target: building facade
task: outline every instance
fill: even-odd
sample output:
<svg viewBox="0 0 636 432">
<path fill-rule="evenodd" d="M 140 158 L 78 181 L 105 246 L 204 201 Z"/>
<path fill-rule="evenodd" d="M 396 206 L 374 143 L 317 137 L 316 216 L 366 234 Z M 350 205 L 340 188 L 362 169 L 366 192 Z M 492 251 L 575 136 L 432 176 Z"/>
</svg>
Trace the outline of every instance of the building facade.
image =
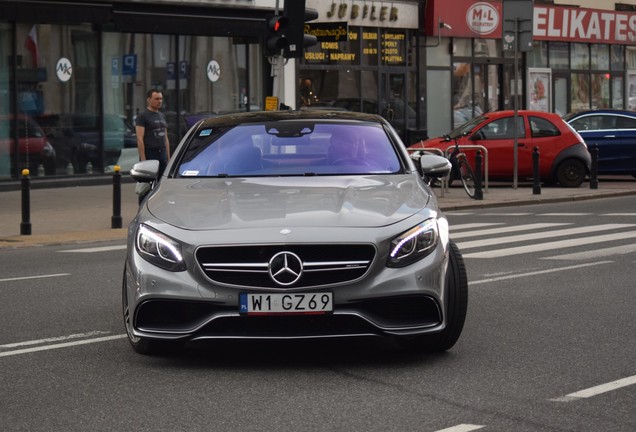
<svg viewBox="0 0 636 432">
<path fill-rule="evenodd" d="M 328 108 L 376 113 L 388 119 L 407 143 L 445 133 L 476 115 L 493 110 L 527 108 L 564 113 L 577 110 L 604 107 L 636 109 L 636 0 L 624 0 L 620 3 L 598 0 L 528 1 L 520 0 L 405 0 L 383 1 L 347 0 L 306 0 L 306 6 L 318 10 L 318 18 L 307 23 L 304 30 L 318 38 L 318 45 L 306 49 L 301 58 L 273 64 L 263 51 L 267 18 L 285 3 L 275 0 L 0 0 L 0 182 L 19 179 L 22 168 L 29 168 L 33 177 L 104 175 L 126 155 L 136 156 L 136 145 L 133 124 L 136 114 L 146 106 L 146 91 L 153 87 L 163 92 L 171 144 L 175 146 L 191 125 L 202 117 L 229 112 L 264 109 L 266 96 L 276 96 L 291 109 Z M 515 54 L 506 27 L 506 3 L 531 3 L 531 17 L 520 21 L 521 34 L 532 34 L 530 45 Z"/>
<path fill-rule="evenodd" d="M 274 1 L 261 2 L 252 0 L 131 2 L 127 1 L 27 1 L 0 0 L 0 147 L 0 180 L 18 179 L 23 168 L 29 168 L 32 176 L 99 174 L 110 171 L 127 147 L 134 156 L 136 149 L 133 122 L 137 113 L 146 107 L 146 91 L 152 87 L 163 92 L 165 113 L 168 119 L 171 145 L 175 146 L 191 124 L 206 115 L 261 108 L 265 97 L 270 92 L 269 65 L 261 50 L 266 16 L 274 12 Z"/>
<path fill-rule="evenodd" d="M 530 18 L 517 23 L 521 31 L 532 32 L 531 46 L 517 48 L 517 57 L 515 62 L 514 43 L 505 29 L 505 8 L 516 1 L 480 0 L 456 0 L 451 3 L 443 0 L 431 0 L 427 2 L 425 31 L 428 39 L 425 49 L 426 128 L 430 136 L 439 136 L 482 112 L 506 109 L 522 108 L 554 112 L 561 114 L 587 109 L 608 108 L 636 109 L 636 4 L 633 0 L 618 2 L 599 0 L 572 0 L 560 2 L 546 1 L 532 1 Z M 517 33 L 519 43 L 523 42 L 522 33 Z"/>
</svg>

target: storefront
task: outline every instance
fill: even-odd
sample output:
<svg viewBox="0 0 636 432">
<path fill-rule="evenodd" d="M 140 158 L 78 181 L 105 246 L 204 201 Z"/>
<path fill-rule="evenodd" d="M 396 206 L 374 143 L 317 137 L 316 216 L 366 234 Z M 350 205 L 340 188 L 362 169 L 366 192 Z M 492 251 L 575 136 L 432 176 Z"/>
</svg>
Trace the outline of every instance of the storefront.
<svg viewBox="0 0 636 432">
<path fill-rule="evenodd" d="M 534 10 L 534 51 L 527 56 L 528 76 L 528 105 L 534 108 L 548 110 L 561 114 L 588 109 L 612 108 L 636 110 L 636 13 L 542 5 L 535 5 Z"/>
<path fill-rule="evenodd" d="M 519 108 L 556 112 L 560 114 L 587 109 L 608 108 L 636 109 L 636 13 L 548 5 L 535 3 L 532 24 L 533 44 L 531 52 L 519 52 L 518 82 L 515 88 L 513 51 L 505 49 L 503 37 L 504 2 L 495 0 L 480 1 L 466 0 L 433 0 L 426 3 L 426 125 L 431 136 L 439 136 L 475 116 L 485 112 L 513 108 L 516 94 Z"/>
<path fill-rule="evenodd" d="M 163 92 L 171 144 L 175 146 L 191 124 L 203 116 L 227 112 L 261 109 L 270 84 L 267 60 L 262 53 L 262 39 L 265 32 L 265 17 L 273 11 L 273 1 L 235 0 L 211 1 L 204 7 L 201 2 L 161 2 L 0 0 L 0 156 L 0 181 L 16 179 L 23 168 L 29 168 L 33 176 L 101 174 L 109 171 L 127 149 L 134 155 L 136 148 L 133 125 L 135 115 L 146 106 L 146 90 L 156 88 Z"/>
<path fill-rule="evenodd" d="M 318 10 L 320 18 L 307 24 L 306 30 L 318 38 L 318 45 L 308 48 L 299 63 L 297 74 L 298 90 L 297 106 L 323 107 L 379 114 L 388 119 L 403 137 L 417 129 L 418 89 L 416 51 L 419 8 L 417 2 L 349 1 L 330 2 L 318 0 L 307 0 L 307 6 Z"/>
<path fill-rule="evenodd" d="M 440 0 L 428 1 L 426 12 L 426 28 L 427 38 L 424 48 L 426 52 L 426 124 L 430 136 L 440 136 L 472 118 L 486 112 L 513 108 L 515 94 L 521 101 L 521 88 L 516 94 L 512 85 L 514 78 L 514 62 L 512 54 L 504 50 L 502 39 L 503 17 L 503 6 L 501 1 L 476 2 L 471 0 L 458 0 L 451 2 Z"/>
</svg>

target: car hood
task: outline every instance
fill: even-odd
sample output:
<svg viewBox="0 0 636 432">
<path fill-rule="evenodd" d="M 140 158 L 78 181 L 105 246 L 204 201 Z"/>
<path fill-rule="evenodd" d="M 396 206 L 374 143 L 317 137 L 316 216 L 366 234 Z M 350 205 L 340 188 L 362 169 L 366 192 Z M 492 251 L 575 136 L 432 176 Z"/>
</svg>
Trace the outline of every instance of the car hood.
<svg viewBox="0 0 636 432">
<path fill-rule="evenodd" d="M 369 227 L 386 226 L 403 220 L 422 210 L 429 203 L 430 195 L 414 175 L 382 175 L 378 176 L 290 177 L 190 179 L 163 179 L 158 188 L 147 201 L 148 209 L 153 216 L 165 223 L 185 229 L 196 230 L 253 228 L 286 226 L 291 227 Z"/>
</svg>

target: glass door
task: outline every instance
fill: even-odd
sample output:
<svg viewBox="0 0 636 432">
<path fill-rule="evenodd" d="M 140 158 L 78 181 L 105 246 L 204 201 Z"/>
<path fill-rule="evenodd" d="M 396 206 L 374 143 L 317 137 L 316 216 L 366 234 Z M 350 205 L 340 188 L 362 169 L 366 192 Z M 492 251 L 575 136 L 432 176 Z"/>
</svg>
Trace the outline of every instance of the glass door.
<svg viewBox="0 0 636 432">
<path fill-rule="evenodd" d="M 381 103 L 381 110 L 380 114 L 392 125 L 403 139 L 406 138 L 407 130 L 415 127 L 416 113 L 408 104 L 406 98 L 406 73 L 381 73 L 380 87 L 381 95 L 380 101 Z"/>
<path fill-rule="evenodd" d="M 568 103 L 569 97 L 569 91 L 570 87 L 569 82 L 569 78 L 567 74 L 557 73 L 553 72 L 553 81 L 552 85 L 553 89 L 553 111 L 561 116 L 567 114 L 569 111 Z"/>
</svg>

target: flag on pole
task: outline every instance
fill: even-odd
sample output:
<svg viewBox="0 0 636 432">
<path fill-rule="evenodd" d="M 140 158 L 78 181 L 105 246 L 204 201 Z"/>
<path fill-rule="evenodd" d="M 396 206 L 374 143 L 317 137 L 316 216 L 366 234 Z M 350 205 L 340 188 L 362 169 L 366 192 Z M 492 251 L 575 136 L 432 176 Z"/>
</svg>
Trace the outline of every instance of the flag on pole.
<svg viewBox="0 0 636 432">
<path fill-rule="evenodd" d="M 33 25 L 25 41 L 25 48 L 31 53 L 32 61 L 32 68 L 39 68 L 39 52 L 37 36 L 37 32 L 36 25 Z"/>
</svg>

